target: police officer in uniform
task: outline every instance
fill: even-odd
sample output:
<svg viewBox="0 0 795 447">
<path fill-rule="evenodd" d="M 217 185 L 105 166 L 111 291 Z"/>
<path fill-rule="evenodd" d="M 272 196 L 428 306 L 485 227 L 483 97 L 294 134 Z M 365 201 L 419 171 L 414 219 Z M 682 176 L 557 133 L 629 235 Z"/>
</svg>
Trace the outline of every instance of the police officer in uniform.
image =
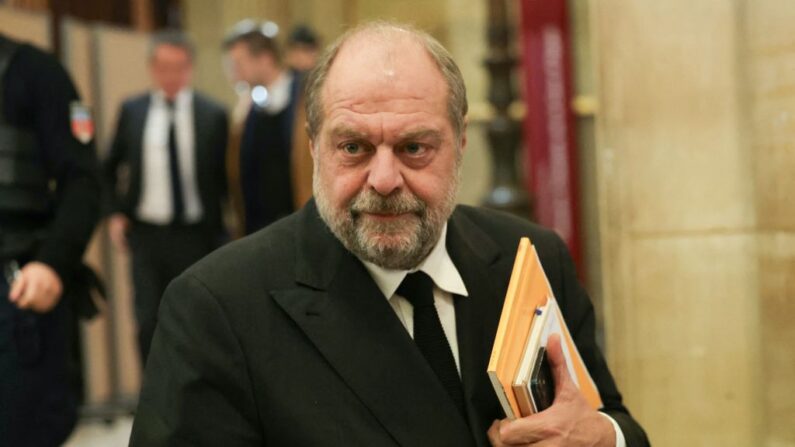
<svg viewBox="0 0 795 447">
<path fill-rule="evenodd" d="M 83 253 L 99 216 L 100 184 L 93 142 L 93 124 L 86 108 L 80 104 L 76 90 L 68 75 L 55 58 L 29 45 L 16 42 L 0 35 L 0 255 L 3 273 L 0 277 L 0 446 L 54 446 L 63 444 L 75 425 L 77 396 L 70 388 L 67 358 L 72 336 L 73 291 L 79 289 Z"/>
</svg>

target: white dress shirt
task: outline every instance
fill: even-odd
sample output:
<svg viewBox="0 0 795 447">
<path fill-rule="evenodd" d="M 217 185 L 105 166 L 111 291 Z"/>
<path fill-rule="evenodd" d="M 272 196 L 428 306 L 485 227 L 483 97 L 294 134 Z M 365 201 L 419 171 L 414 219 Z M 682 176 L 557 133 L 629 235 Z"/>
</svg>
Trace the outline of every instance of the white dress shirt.
<svg viewBox="0 0 795 447">
<path fill-rule="evenodd" d="M 453 295 L 468 296 L 463 280 L 448 254 L 444 243 L 437 243 L 430 253 L 417 269 L 411 271 L 421 271 L 425 272 L 434 282 L 434 302 L 445 334 L 449 342 L 460 376 L 460 366 L 456 328 L 455 311 Z M 405 277 L 410 271 L 400 270 L 388 270 L 369 262 L 363 261 L 365 266 L 409 333 L 413 338 L 413 307 L 407 299 L 395 293 Z M 446 238 L 447 226 L 445 223 L 439 240 L 443 242 Z"/>
<path fill-rule="evenodd" d="M 413 338 L 413 307 L 409 301 L 396 293 L 401 283 L 407 274 L 417 271 L 423 271 L 434 281 L 434 302 L 445 334 L 451 347 L 459 374 L 461 373 L 457 338 L 454 301 L 453 294 L 468 298 L 468 293 L 462 278 L 449 255 L 446 246 L 447 223 L 441 233 L 439 241 L 419 267 L 411 271 L 403 270 L 388 270 L 367 261 L 362 261 L 378 287 L 389 302 L 402 324 Z M 616 447 L 625 447 L 626 443 L 622 431 L 613 418 L 604 413 L 600 413 L 612 423 L 616 434 Z"/>
<path fill-rule="evenodd" d="M 169 138 L 169 130 L 172 119 L 174 120 L 179 166 L 183 196 L 185 223 L 197 223 L 202 217 L 203 211 L 196 179 L 196 160 L 193 106 L 193 94 L 191 89 L 187 88 L 180 91 L 175 98 L 173 115 L 166 102 L 165 96 L 161 90 L 152 93 L 143 133 L 141 179 L 141 195 L 136 211 L 136 217 L 143 222 L 160 225 L 170 224 L 173 220 L 173 203 L 170 175 L 170 162 L 168 150 Z"/>
<path fill-rule="evenodd" d="M 267 100 L 260 106 L 263 111 L 269 115 L 276 115 L 288 107 L 291 99 L 291 89 L 293 78 L 293 74 L 285 69 L 271 85 L 267 86 Z"/>
</svg>

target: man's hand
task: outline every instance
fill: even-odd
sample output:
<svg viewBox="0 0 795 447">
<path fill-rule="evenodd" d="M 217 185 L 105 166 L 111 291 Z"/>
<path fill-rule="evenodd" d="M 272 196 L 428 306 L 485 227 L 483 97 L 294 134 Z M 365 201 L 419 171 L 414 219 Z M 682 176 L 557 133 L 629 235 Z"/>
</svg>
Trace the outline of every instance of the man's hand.
<svg viewBox="0 0 795 447">
<path fill-rule="evenodd" d="M 39 313 L 45 313 L 53 309 L 60 300 L 63 289 L 62 281 L 54 270 L 46 264 L 39 262 L 30 262 L 23 267 L 11 286 L 9 300 L 21 309 L 29 309 Z"/>
<path fill-rule="evenodd" d="M 127 235 L 130 225 L 129 219 L 123 213 L 113 213 L 108 220 L 108 228 L 110 237 L 112 242 L 117 249 L 121 251 L 126 252 L 128 248 Z"/>
<path fill-rule="evenodd" d="M 547 353 L 555 382 L 555 398 L 552 406 L 541 412 L 513 421 L 506 419 L 494 422 L 488 432 L 489 440 L 494 447 L 511 446 L 564 446 L 569 447 L 586 446 L 613 447 L 615 442 L 615 431 L 609 420 L 590 407 L 569 375 L 562 350 L 560 336 L 554 335 L 548 340 Z"/>
</svg>

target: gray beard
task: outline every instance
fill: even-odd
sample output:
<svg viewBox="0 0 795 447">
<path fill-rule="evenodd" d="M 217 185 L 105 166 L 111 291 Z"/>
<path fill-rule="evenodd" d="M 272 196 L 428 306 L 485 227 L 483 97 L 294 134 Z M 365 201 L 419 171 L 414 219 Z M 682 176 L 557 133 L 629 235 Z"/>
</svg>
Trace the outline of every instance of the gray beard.
<svg viewBox="0 0 795 447">
<path fill-rule="evenodd" d="M 344 209 L 334 209 L 327 197 L 326 192 L 318 178 L 316 169 L 313 181 L 315 200 L 321 217 L 343 246 L 359 258 L 386 269 L 409 270 L 416 268 L 425 259 L 437 242 L 445 223 L 453 212 L 458 185 L 458 175 L 454 176 L 449 189 L 442 203 L 437 208 L 432 208 L 413 194 L 405 190 L 384 197 L 369 188 L 356 195 Z M 380 222 L 366 216 L 364 212 L 380 214 L 404 214 L 404 216 L 389 222 Z"/>
</svg>

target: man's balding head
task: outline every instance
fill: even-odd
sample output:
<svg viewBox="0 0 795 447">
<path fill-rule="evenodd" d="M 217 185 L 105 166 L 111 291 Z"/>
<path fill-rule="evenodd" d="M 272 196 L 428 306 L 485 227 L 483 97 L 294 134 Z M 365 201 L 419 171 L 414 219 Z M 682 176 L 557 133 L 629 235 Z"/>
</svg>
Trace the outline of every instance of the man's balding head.
<svg viewBox="0 0 795 447">
<path fill-rule="evenodd" d="M 406 25 L 379 21 L 364 24 L 345 33 L 329 46 L 321 57 L 315 69 L 310 73 L 306 83 L 306 106 L 309 136 L 315 139 L 323 123 L 324 113 L 323 93 L 326 81 L 343 48 L 349 45 L 358 52 L 362 51 L 382 62 L 388 61 L 391 55 L 413 50 L 404 45 L 417 45 L 415 48 L 429 56 L 445 81 L 448 95 L 447 105 L 449 118 L 456 135 L 460 137 L 464 129 L 468 107 L 464 82 L 460 70 L 447 50 L 435 39 L 427 33 Z M 362 71 L 372 70 L 372 61 L 363 56 L 349 61 L 357 64 L 356 68 Z"/>
</svg>

